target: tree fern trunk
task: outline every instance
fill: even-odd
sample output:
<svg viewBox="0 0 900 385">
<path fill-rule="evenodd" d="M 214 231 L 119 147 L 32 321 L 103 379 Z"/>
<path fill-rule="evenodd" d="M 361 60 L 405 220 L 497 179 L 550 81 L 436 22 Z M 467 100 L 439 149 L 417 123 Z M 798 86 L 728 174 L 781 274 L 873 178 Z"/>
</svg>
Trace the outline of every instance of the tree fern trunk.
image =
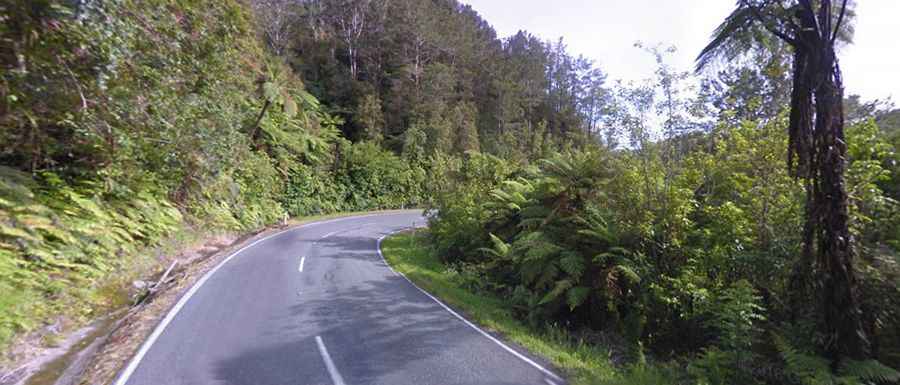
<svg viewBox="0 0 900 385">
<path fill-rule="evenodd" d="M 835 55 L 831 18 L 831 0 L 821 0 L 816 11 L 811 2 L 802 0 L 795 16 L 800 24 L 792 44 L 794 48 L 794 78 L 790 114 L 788 163 L 795 175 L 804 179 L 807 193 L 806 206 L 806 220 L 803 231 L 804 242 L 802 255 L 793 273 L 791 285 L 795 316 L 802 315 L 810 308 L 801 301 L 816 293 L 821 325 L 826 337 L 824 349 L 835 366 L 844 358 L 863 359 L 869 355 L 870 346 L 863 327 L 855 274 L 853 267 L 853 249 L 849 226 L 848 195 L 845 186 L 846 157 L 847 147 L 844 136 L 843 91 L 840 72 Z"/>
<path fill-rule="evenodd" d="M 862 359 L 868 355 L 869 344 L 864 332 L 858 297 L 856 279 L 852 262 L 853 258 L 852 241 L 849 229 L 848 198 L 844 178 L 847 148 L 843 130 L 844 122 L 842 104 L 843 94 L 840 71 L 837 65 L 833 48 L 830 44 L 825 41 L 817 59 L 821 76 L 815 91 L 816 105 L 816 125 L 814 137 L 817 150 L 815 161 L 818 177 L 815 183 L 813 198 L 818 224 L 818 249 L 817 262 L 820 270 L 824 322 L 830 339 L 825 347 L 834 360 L 844 357 Z"/>
<path fill-rule="evenodd" d="M 254 145 L 258 148 L 261 146 L 257 143 L 261 134 L 261 122 L 264 116 L 271 103 L 268 99 L 265 102 L 258 115 L 253 126 L 253 131 L 251 135 L 251 140 Z"/>
</svg>

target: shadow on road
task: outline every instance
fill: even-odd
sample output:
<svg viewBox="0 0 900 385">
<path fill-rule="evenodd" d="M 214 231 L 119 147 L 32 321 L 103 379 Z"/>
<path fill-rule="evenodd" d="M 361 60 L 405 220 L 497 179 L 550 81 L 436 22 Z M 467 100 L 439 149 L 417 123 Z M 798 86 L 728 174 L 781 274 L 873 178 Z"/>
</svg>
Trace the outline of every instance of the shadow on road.
<svg viewBox="0 0 900 385">
<path fill-rule="evenodd" d="M 216 378 L 227 384 L 285 384 L 302 377 L 307 384 L 331 384 L 314 339 L 320 335 L 347 384 L 411 384 L 483 384 L 504 385 L 535 383 L 535 372 L 505 352 L 500 351 L 399 276 L 392 274 L 375 251 L 377 234 L 367 236 L 337 235 L 317 242 L 318 258 L 333 258 L 331 277 L 319 287 L 299 296 L 296 302 L 270 322 L 271 328 L 261 332 L 264 340 L 279 342 L 263 347 L 248 342 L 246 350 L 239 351 L 216 363 Z"/>
</svg>

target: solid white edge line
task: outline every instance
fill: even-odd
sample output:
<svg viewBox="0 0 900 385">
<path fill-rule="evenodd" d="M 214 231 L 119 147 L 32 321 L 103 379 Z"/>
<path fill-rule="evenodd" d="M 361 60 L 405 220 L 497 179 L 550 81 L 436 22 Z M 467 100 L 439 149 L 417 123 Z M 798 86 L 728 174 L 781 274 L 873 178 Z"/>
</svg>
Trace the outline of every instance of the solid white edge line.
<svg viewBox="0 0 900 385">
<path fill-rule="evenodd" d="M 151 347 L 169 324 L 190 299 L 208 279 L 226 263 L 245 250 L 261 242 L 279 235 L 289 232 L 312 226 L 341 221 L 376 216 L 382 216 L 395 215 L 400 213 L 377 213 L 363 215 L 338 218 L 306 223 L 274 233 L 257 240 L 233 253 L 227 257 L 209 271 L 189 289 L 169 311 L 143 343 L 139 349 L 119 375 L 113 385 L 125 385 Z"/>
<path fill-rule="evenodd" d="M 381 243 L 387 237 L 407 229 L 401 229 L 382 236 L 376 241 L 377 252 L 386 266 L 396 274 L 402 277 L 414 287 L 434 301 L 443 308 L 461 321 L 511 354 L 535 368 L 544 374 L 556 380 L 565 381 L 562 377 L 545 368 L 541 365 L 520 353 L 485 331 L 459 314 L 441 301 L 417 285 L 411 280 L 403 274 L 395 270 L 386 260 L 381 250 Z"/>
<path fill-rule="evenodd" d="M 321 356 L 325 364 L 334 385 L 345 385 L 342 377 L 338 371 L 327 350 L 321 337 L 322 336 L 316 336 L 315 339 Z"/>
<path fill-rule="evenodd" d="M 299 272 L 303 272 L 304 265 L 305 261 L 305 257 L 301 257 L 301 258 L 298 270 Z"/>
</svg>

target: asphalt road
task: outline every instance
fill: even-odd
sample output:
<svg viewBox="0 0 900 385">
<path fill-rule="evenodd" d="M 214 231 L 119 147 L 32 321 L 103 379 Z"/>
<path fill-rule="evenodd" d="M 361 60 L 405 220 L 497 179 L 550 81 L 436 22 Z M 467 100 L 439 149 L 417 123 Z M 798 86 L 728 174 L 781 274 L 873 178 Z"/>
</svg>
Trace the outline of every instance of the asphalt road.
<svg viewBox="0 0 900 385">
<path fill-rule="evenodd" d="M 354 217 L 311 224 L 267 238 L 238 252 L 202 279 L 183 296 L 120 375 L 116 384 L 142 385 L 187 384 L 273 385 L 278 384 L 341 385 L 381 384 L 387 385 L 516 384 L 563 384 L 540 360 L 517 348 L 503 345 L 455 314 L 388 267 L 376 249 L 380 237 L 425 222 L 418 211 L 393 214 Z"/>
</svg>

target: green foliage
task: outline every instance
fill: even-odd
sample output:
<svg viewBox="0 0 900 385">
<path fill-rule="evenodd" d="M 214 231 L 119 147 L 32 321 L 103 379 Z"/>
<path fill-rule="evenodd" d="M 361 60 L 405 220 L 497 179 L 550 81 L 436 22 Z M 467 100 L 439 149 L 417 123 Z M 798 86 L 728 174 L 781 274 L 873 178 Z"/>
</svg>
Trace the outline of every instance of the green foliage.
<svg viewBox="0 0 900 385">
<path fill-rule="evenodd" d="M 362 98 L 358 104 L 354 119 L 363 132 L 364 139 L 373 141 L 380 144 L 384 137 L 384 118 L 381 109 L 381 101 L 376 94 L 367 94 Z"/>
<path fill-rule="evenodd" d="M 302 82 L 294 76 L 290 69 L 276 60 L 266 62 L 267 73 L 259 80 L 263 104 L 251 137 L 259 148 L 265 148 L 266 152 L 276 160 L 277 167 L 283 170 L 291 167 L 299 161 L 314 163 L 326 160 L 333 143 L 340 136 L 337 127 L 342 121 L 326 113 L 318 101 L 306 91 Z M 281 107 L 272 109 L 268 106 Z"/>
<path fill-rule="evenodd" d="M 40 178 L 44 187 L 26 174 L 0 166 L 0 281 L 0 344 L 4 343 L 17 331 L 37 326 L 34 314 L 63 311 L 64 302 L 49 300 L 64 298 L 103 307 L 102 298 L 91 295 L 91 290 L 99 288 L 110 273 L 122 269 L 127 260 L 121 255 L 131 255 L 143 247 L 152 245 L 168 234 L 180 230 L 183 219 L 181 213 L 165 199 L 150 193 L 131 193 L 127 199 L 102 199 L 93 192 L 92 186 L 67 186 L 53 174 L 46 172 Z M 81 311 L 90 312 L 90 307 Z"/>
<path fill-rule="evenodd" d="M 842 362 L 837 370 L 833 371 L 830 363 L 827 359 L 799 351 L 788 344 L 783 338 L 775 336 L 775 344 L 786 365 L 788 374 L 804 385 L 860 385 L 874 383 L 888 383 L 900 381 L 900 372 L 884 365 L 874 360 L 859 361 L 849 360 Z"/>
<path fill-rule="evenodd" d="M 705 90 L 708 100 L 686 98 L 688 77 L 666 65 L 662 51 L 650 48 L 657 60 L 656 84 L 620 85 L 613 94 L 604 87 L 605 75 L 587 60 L 569 55 L 562 41 L 551 44 L 523 32 L 501 41 L 471 8 L 456 3 L 407 0 L 372 3 L 370 7 L 346 7 L 335 1 L 302 4 L 290 18 L 295 36 L 275 42 L 266 20 L 255 20 L 244 1 L 168 0 L 90 2 L 13 0 L 0 6 L 0 198 L 0 344 L 60 312 L 98 309 L 104 282 L 140 260 L 139 254 L 192 224 L 212 229 L 249 230 L 292 216 L 425 205 L 430 216 L 429 244 L 446 265 L 427 263 L 450 283 L 504 300 L 503 315 L 555 333 L 615 334 L 622 337 L 626 359 L 636 362 L 600 383 L 776 383 L 855 383 L 897 380 L 886 366 L 900 366 L 900 171 L 895 113 L 854 112 L 847 130 L 849 164 L 847 183 L 861 299 L 876 361 L 848 362 L 837 367 L 820 358 L 822 338 L 810 316 L 819 303 L 793 291 L 803 229 L 803 185 L 784 170 L 787 117 L 777 113 L 783 109 L 784 48 L 770 41 L 748 40 L 763 31 L 741 28 L 752 19 L 747 12 L 731 14 L 703 58 L 731 57 L 733 49 L 761 43 L 764 65 L 721 75 L 727 90 Z M 761 337 L 783 327 L 791 342 L 804 341 L 804 352 Z M 367 22 L 358 34 L 347 34 L 345 21 L 362 16 Z M 717 126 L 703 116 L 706 102 L 719 109 Z M 281 57 L 273 59 L 256 36 L 258 28 Z M 754 374 L 774 366 L 782 371 L 762 380 Z M 660 114 L 662 132 L 654 132 L 653 114 Z M 664 366 L 646 362 L 646 358 L 674 361 Z"/>
<path fill-rule="evenodd" d="M 672 368 L 643 364 L 635 364 L 623 369 L 610 378 L 605 378 L 592 381 L 591 383 L 595 385 L 672 385 L 680 383 L 676 372 Z"/>
<path fill-rule="evenodd" d="M 347 200 L 352 208 L 357 210 L 367 208 L 391 208 L 416 205 L 421 197 L 425 174 L 423 169 L 403 161 L 400 157 L 384 150 L 373 142 L 361 142 L 353 145 L 336 172 L 336 177 L 348 186 L 348 193 Z"/>
<path fill-rule="evenodd" d="M 286 191 L 280 199 L 291 215 L 307 215 L 329 213 L 341 211 L 355 211 L 407 207 L 413 207 L 422 200 L 425 171 L 421 166 L 405 161 L 401 158 L 381 148 L 373 142 L 363 142 L 352 144 L 341 142 L 338 154 L 331 164 L 314 166 L 300 165 L 291 169 L 291 174 L 286 183 Z"/>
<path fill-rule="evenodd" d="M 431 240 L 436 253 L 454 266 L 454 271 L 478 278 L 473 290 L 493 292 L 511 300 L 518 316 L 534 325 L 564 325 L 571 331 L 586 329 L 624 336 L 626 356 L 641 362 L 645 348 L 651 356 L 678 359 L 678 375 L 703 384 L 760 383 L 782 379 L 770 369 L 782 365 L 770 359 L 775 348 L 761 336 L 787 326 L 794 340 L 815 341 L 814 320 L 807 317 L 816 302 L 792 303 L 790 283 L 800 250 L 803 210 L 803 186 L 788 174 L 783 163 L 786 139 L 781 118 L 761 123 L 746 121 L 737 126 L 723 125 L 689 143 L 685 137 L 647 145 L 639 150 L 614 152 L 589 148 L 540 159 L 536 165 L 509 167 L 509 161 L 478 163 L 487 178 L 472 178 L 462 165 L 476 158 L 434 164 L 447 171 L 435 179 L 436 192 L 432 197 Z M 895 229 L 889 209 L 872 209 L 892 200 L 878 186 L 890 153 L 871 125 L 850 127 L 851 186 L 858 186 L 858 207 L 851 212 L 867 255 L 859 261 L 864 301 L 871 324 L 870 335 L 882 343 L 877 360 L 894 366 L 896 338 L 898 272 L 883 231 L 868 228 L 863 223 L 881 223 L 889 232 Z M 611 381 L 656 381 L 657 367 L 630 369 Z M 823 352 L 812 349 L 811 356 L 819 357 Z"/>
<path fill-rule="evenodd" d="M 476 250 L 487 245 L 487 234 L 479 234 L 474 238 L 471 229 L 479 228 L 489 213 L 477 204 L 485 200 L 490 193 L 493 186 L 497 185 L 518 170 L 517 166 L 494 156 L 477 153 L 471 153 L 462 158 L 456 158 L 437 153 L 431 160 L 426 189 L 427 206 L 440 214 L 439 220 L 429 220 L 430 233 L 440 256 L 447 262 L 455 262 L 464 260 Z"/>
<path fill-rule="evenodd" d="M 432 1 L 406 0 L 370 2 L 326 0 L 317 2 L 290 3 L 288 11 L 261 1 L 256 12 L 263 18 L 266 31 L 277 30 L 285 44 L 277 44 L 271 33 L 267 33 L 268 42 L 287 59 L 309 84 L 311 92 L 333 108 L 345 120 L 340 129 L 351 139 L 381 141 L 395 149 L 414 129 L 426 135 L 425 151 L 428 155 L 479 150 L 504 158 L 535 159 L 544 154 L 544 149 L 560 148 L 598 126 L 606 100 L 605 75 L 593 62 L 569 52 L 563 42 L 549 43 L 525 32 L 503 39 L 472 8 L 457 1 Z"/>
<path fill-rule="evenodd" d="M 719 339 L 716 346 L 726 350 L 742 352 L 748 351 L 756 340 L 756 334 L 760 332 L 758 324 L 765 319 L 765 309 L 759 305 L 761 299 L 747 280 L 741 280 L 719 293 L 715 293 L 716 297 L 711 302 L 711 308 L 707 310 L 711 315 L 709 321 L 712 327 L 718 329 Z"/>
<path fill-rule="evenodd" d="M 409 206 L 419 203 L 426 172 L 421 162 L 411 166 L 395 155 L 373 144 L 350 144 L 338 130 L 345 122 L 319 102 L 287 65 L 264 50 L 248 5 L 240 1 L 172 0 L 90 2 L 13 0 L 0 5 L 0 128 L 0 347 L 15 334 L 32 329 L 60 314 L 80 317 L 107 306 L 110 284 L 154 261 L 144 251 L 192 226 L 210 231 L 258 229 L 293 215 Z M 370 107 L 381 103 L 370 99 Z"/>
<path fill-rule="evenodd" d="M 640 310 L 626 303 L 640 300 L 639 287 L 644 264 L 643 256 L 629 251 L 620 239 L 616 228 L 611 226 L 601 205 L 604 195 L 600 188 L 610 176 L 605 168 L 606 156 L 601 152 L 576 152 L 540 161 L 541 167 L 522 170 L 520 177 L 499 182 L 499 187 L 491 191 L 483 190 L 484 178 L 455 178 L 453 190 L 443 192 L 456 197 L 452 202 L 439 200 L 438 215 L 431 223 L 431 234 L 438 247 L 455 250 L 455 254 L 442 254 L 450 261 L 472 262 L 480 259 L 479 265 L 493 282 L 493 287 L 515 298 L 524 316 L 535 322 L 543 322 L 571 314 L 578 315 L 575 320 L 601 322 L 629 329 L 636 340 L 641 328 Z M 488 238 L 468 239 L 471 231 L 462 231 L 475 224 L 487 230 Z M 504 175 L 502 163 L 494 163 L 492 176 Z M 482 247 L 474 247 L 479 243 L 489 243 Z"/>
<path fill-rule="evenodd" d="M 851 230 L 857 238 L 864 238 L 867 245 L 875 247 L 885 244 L 896 244 L 900 237 L 900 203 L 884 191 L 884 186 L 890 186 L 890 182 L 898 182 L 892 177 L 891 167 L 896 167 L 897 158 L 896 149 L 881 132 L 873 120 L 867 120 L 847 127 L 848 147 L 848 155 L 851 160 L 847 173 L 847 188 L 850 199 L 851 225 Z"/>
</svg>

